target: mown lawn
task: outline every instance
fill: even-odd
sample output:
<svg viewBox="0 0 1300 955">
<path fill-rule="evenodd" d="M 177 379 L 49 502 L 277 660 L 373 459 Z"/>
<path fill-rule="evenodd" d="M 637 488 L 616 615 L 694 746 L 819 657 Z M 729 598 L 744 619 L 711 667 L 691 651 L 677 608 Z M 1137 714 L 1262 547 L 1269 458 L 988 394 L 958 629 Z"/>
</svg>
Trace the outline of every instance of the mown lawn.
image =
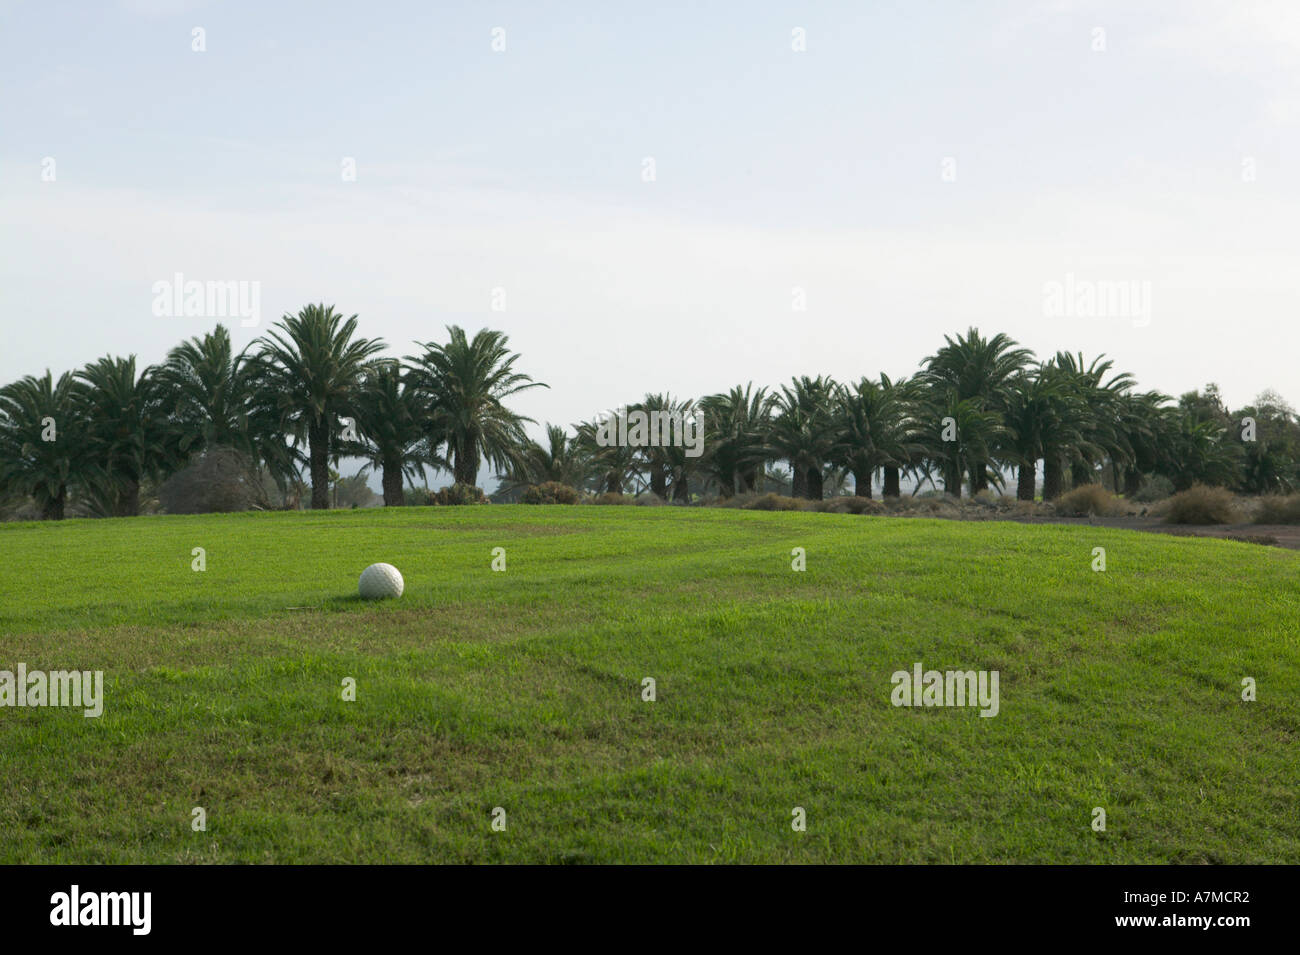
<svg viewBox="0 0 1300 955">
<path fill-rule="evenodd" d="M 0 708 L 0 862 L 1300 862 L 1300 554 L 1260 546 L 1092 528 L 702 509 L 498 506 L 132 519 L 0 526 L 0 668 L 105 670 L 104 716 L 87 720 L 79 710 Z M 999 670 L 1000 712 L 892 707 L 890 675 L 919 661 L 928 669 Z M 377 560 L 398 565 L 407 581 L 400 601 L 366 605 L 353 597 L 360 569 Z M 1257 702 L 1241 701 L 1242 677 L 1257 680 Z M 191 831 L 194 806 L 206 808 L 207 832 Z M 807 571 L 791 571 L 793 547 L 806 549 Z M 206 549 L 206 572 L 191 570 L 192 548 Z M 657 680 L 657 700 L 642 701 L 642 678 Z M 806 809 L 807 831 L 791 829 L 793 807 Z M 1093 572 L 1093 547 L 1106 548 L 1106 572 Z M 506 571 L 491 570 L 494 547 L 506 548 Z M 356 679 L 356 702 L 341 699 L 344 677 Z M 1096 806 L 1107 810 L 1106 832 L 1090 827 Z M 506 831 L 492 831 L 493 808 L 506 810 Z"/>
</svg>

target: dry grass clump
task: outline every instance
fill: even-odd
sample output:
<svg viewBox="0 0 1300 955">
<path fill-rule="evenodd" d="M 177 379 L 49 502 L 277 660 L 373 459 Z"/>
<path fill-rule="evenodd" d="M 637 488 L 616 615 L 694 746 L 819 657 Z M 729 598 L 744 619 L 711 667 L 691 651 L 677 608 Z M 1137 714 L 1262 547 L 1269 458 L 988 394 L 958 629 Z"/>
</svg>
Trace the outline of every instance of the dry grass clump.
<svg viewBox="0 0 1300 955">
<path fill-rule="evenodd" d="M 537 485 L 530 485 L 526 490 L 522 498 L 523 503 L 533 505 L 550 505 L 554 504 L 571 505 L 578 503 L 580 495 L 574 487 L 553 481 Z"/>
<path fill-rule="evenodd" d="M 820 512 L 834 513 L 867 514 L 879 514 L 885 509 L 883 504 L 873 499 L 860 496 L 840 496 L 817 502 L 813 502 L 813 509 Z"/>
<path fill-rule="evenodd" d="M 612 492 L 606 492 L 599 495 L 584 499 L 583 503 L 602 506 L 613 505 L 631 505 L 635 504 L 635 497 L 628 495 Z"/>
<path fill-rule="evenodd" d="M 1053 502 L 1056 513 L 1062 516 L 1075 517 L 1114 515 L 1120 511 L 1120 503 L 1106 488 L 1099 484 L 1085 484 L 1071 490 Z"/>
<path fill-rule="evenodd" d="M 1174 495 L 1165 502 L 1162 510 L 1166 523 L 1179 524 L 1224 524 L 1233 522 L 1236 516 L 1234 495 L 1225 488 L 1199 485 Z"/>
<path fill-rule="evenodd" d="M 797 498 L 787 497 L 773 493 L 768 493 L 753 498 L 746 503 L 739 505 L 744 509 L 768 511 L 790 511 L 803 510 L 808 502 Z"/>
<path fill-rule="evenodd" d="M 1255 517 L 1255 522 L 1261 524 L 1300 524 L 1300 493 L 1294 493 L 1290 495 L 1270 495 L 1260 498 L 1258 510 Z"/>
</svg>

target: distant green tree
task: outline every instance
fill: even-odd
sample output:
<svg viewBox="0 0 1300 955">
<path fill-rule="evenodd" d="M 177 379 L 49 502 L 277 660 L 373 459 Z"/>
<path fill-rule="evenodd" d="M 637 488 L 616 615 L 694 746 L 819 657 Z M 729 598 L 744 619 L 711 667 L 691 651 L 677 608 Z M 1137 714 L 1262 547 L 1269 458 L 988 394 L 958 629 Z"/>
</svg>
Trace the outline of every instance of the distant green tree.
<svg viewBox="0 0 1300 955">
<path fill-rule="evenodd" d="M 427 411 L 426 428 L 432 446 L 445 444 L 456 482 L 474 486 L 482 459 L 499 470 L 509 467 L 513 455 L 529 443 L 523 425 L 533 420 L 515 413 L 505 405 L 505 399 L 532 388 L 549 386 L 513 369 L 519 355 L 510 351 L 506 334 L 482 328 L 471 340 L 459 326 L 448 326 L 449 340 L 446 344 L 426 342 L 423 354 L 407 358 L 412 384 L 425 395 Z"/>
<path fill-rule="evenodd" d="M 62 520 L 64 516 L 70 486 L 82 475 L 84 467 L 85 435 L 81 414 L 80 384 L 71 373 L 62 374 L 56 383 L 48 369 L 42 378 L 27 376 L 0 389 L 0 493 L 33 498 L 43 520 Z"/>
<path fill-rule="evenodd" d="M 363 373 L 373 365 L 373 356 L 385 346 L 381 340 L 356 338 L 357 315 L 345 319 L 331 306 L 320 304 L 306 306 L 296 315 L 286 315 L 259 342 L 257 375 L 270 404 L 277 410 L 281 429 L 299 441 L 305 436 L 308 446 L 313 509 L 329 508 L 329 462 L 338 456 L 331 446 L 342 430 L 342 418 L 355 418 L 355 407 Z"/>
</svg>

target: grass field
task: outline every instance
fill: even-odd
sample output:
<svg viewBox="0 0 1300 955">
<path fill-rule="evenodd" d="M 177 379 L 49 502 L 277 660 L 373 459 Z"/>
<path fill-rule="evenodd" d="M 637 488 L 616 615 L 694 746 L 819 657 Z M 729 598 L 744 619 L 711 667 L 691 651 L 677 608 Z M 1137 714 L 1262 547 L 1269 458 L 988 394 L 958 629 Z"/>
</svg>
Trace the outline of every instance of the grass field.
<svg viewBox="0 0 1300 955">
<path fill-rule="evenodd" d="M 104 716 L 68 709 L 0 708 L 0 862 L 1300 862 L 1300 554 L 1260 546 L 1101 529 L 708 509 L 495 506 L 160 518 L 0 525 L 0 668 L 104 670 Z M 926 668 L 1000 671 L 1000 710 L 892 707 L 890 674 L 920 661 Z M 373 561 L 393 562 L 407 578 L 401 600 L 370 605 L 353 598 L 359 571 Z M 1241 680 L 1257 680 L 1258 701 L 1242 702 Z M 194 806 L 206 808 L 207 832 L 191 831 Z M 806 549 L 807 571 L 791 571 L 793 547 Z M 657 700 L 642 701 L 642 678 L 657 680 Z M 806 809 L 807 831 L 791 829 L 793 807 Z M 192 548 L 206 549 L 206 571 L 191 570 Z M 1106 572 L 1093 572 L 1093 547 L 1106 548 Z M 506 571 L 490 569 L 494 547 L 506 548 Z M 341 699 L 344 677 L 356 679 L 356 702 Z M 1107 810 L 1106 832 L 1090 827 L 1096 806 Z M 491 829 L 493 808 L 506 809 L 506 830 Z"/>
</svg>

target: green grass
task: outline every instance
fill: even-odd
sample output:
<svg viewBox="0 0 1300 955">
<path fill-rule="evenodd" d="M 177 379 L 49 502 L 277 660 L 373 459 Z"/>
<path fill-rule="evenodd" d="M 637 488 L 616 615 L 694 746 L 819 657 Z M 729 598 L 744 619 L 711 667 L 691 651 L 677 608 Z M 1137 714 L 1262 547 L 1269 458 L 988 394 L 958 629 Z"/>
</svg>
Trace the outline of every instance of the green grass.
<svg viewBox="0 0 1300 955">
<path fill-rule="evenodd" d="M 0 862 L 1300 862 L 1300 817 L 1293 800 L 1300 758 L 1300 554 L 1252 545 L 1081 527 L 674 508 L 489 507 L 152 518 L 0 526 L 0 668 L 105 670 L 105 714 L 94 720 L 68 709 L 0 708 Z M 890 674 L 919 660 L 929 669 L 999 669 L 1002 712 L 990 720 L 973 709 L 892 707 Z M 361 568 L 383 559 L 406 575 L 402 600 L 369 605 L 352 598 Z M 791 547 L 806 548 L 807 572 L 791 572 Z M 193 806 L 207 809 L 207 832 L 190 830 Z M 207 571 L 191 571 L 191 548 L 206 548 Z M 492 548 L 506 547 L 507 571 L 491 571 Z M 1257 680 L 1258 701 L 1240 700 L 1244 676 Z M 641 701 L 642 678 L 657 679 L 658 700 Z M 1093 806 L 1106 808 L 1107 831 L 1090 829 Z M 1091 571 L 1095 546 L 1107 548 L 1107 571 Z M 807 810 L 807 832 L 791 830 L 794 806 Z M 342 678 L 356 678 L 357 701 L 341 700 Z M 489 827 L 495 806 L 508 812 L 505 832 Z"/>
</svg>

